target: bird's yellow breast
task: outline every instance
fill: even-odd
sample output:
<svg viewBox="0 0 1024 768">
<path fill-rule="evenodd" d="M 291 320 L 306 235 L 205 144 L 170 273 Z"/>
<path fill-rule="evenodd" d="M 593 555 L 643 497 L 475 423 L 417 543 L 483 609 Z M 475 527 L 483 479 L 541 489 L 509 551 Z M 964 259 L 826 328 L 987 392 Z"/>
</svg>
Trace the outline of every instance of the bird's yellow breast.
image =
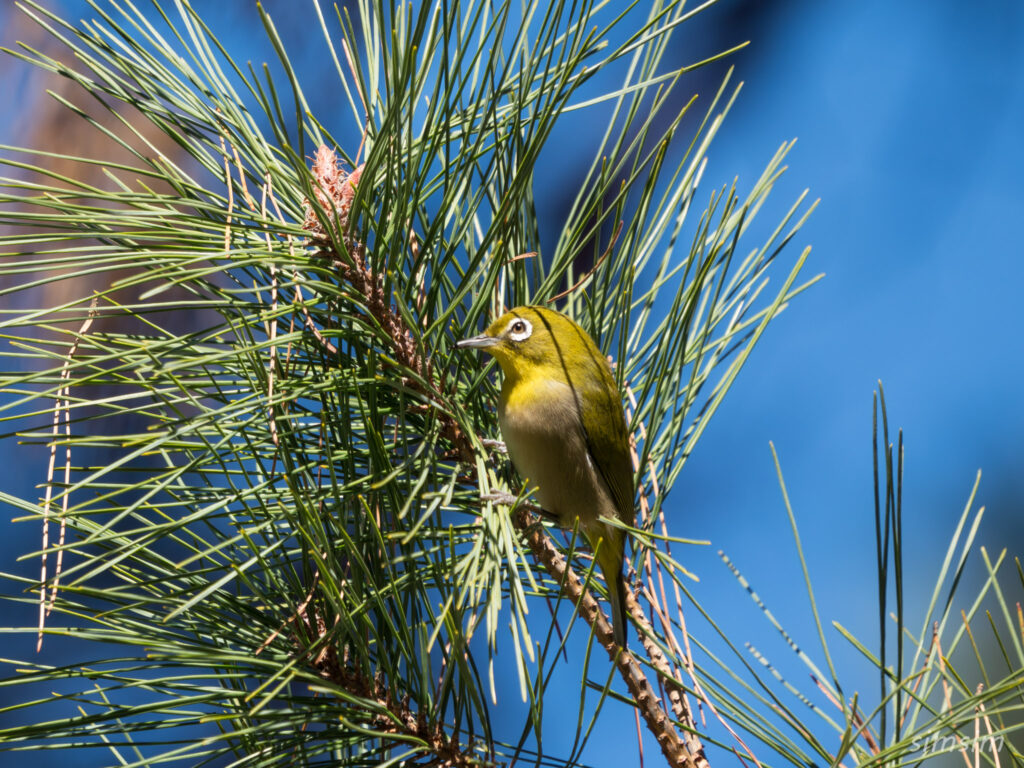
<svg viewBox="0 0 1024 768">
<path fill-rule="evenodd" d="M 522 376 L 506 376 L 503 386 L 499 412 L 501 430 L 511 460 L 528 487 L 536 488 L 536 497 L 541 506 L 557 517 L 563 526 L 572 527 L 578 517 L 585 530 L 590 528 L 600 515 L 615 516 L 614 504 L 591 458 L 573 394 L 569 384 L 556 377 L 535 374 Z"/>
<path fill-rule="evenodd" d="M 547 370 L 513 368 L 504 372 L 500 403 L 504 409 L 515 412 L 521 417 L 528 418 L 536 411 L 558 411 L 573 405 L 572 393 L 566 380 L 553 375 Z"/>
</svg>

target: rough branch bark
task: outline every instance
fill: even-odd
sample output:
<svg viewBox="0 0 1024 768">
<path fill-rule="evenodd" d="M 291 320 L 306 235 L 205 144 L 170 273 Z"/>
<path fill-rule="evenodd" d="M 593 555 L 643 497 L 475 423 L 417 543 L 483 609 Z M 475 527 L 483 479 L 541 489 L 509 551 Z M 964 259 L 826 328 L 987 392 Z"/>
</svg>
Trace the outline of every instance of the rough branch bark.
<svg viewBox="0 0 1024 768">
<path fill-rule="evenodd" d="M 563 593 L 579 607 L 579 615 L 594 629 L 596 638 L 609 654 L 616 666 L 650 731 L 654 735 L 670 765 L 688 768 L 707 768 L 708 764 L 701 742 L 695 732 L 679 733 L 636 659 L 629 652 L 621 651 L 615 642 L 612 627 L 600 606 L 540 525 L 537 516 L 521 505 L 516 509 L 514 519 L 517 527 L 524 532 L 531 551 L 552 577 L 562 585 Z M 627 606 L 642 628 L 641 638 L 649 657 L 664 680 L 673 711 L 679 721 L 693 729 L 694 721 L 682 694 L 682 687 L 672 675 L 663 654 L 647 635 L 652 630 L 644 613 L 627 584 Z"/>
</svg>

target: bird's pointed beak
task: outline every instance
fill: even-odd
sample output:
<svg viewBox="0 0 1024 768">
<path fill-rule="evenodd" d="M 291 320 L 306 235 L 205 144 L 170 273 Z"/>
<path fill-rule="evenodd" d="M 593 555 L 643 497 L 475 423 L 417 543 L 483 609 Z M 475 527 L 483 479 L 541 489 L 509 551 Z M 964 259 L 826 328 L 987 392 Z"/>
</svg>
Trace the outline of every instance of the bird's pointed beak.
<svg viewBox="0 0 1024 768">
<path fill-rule="evenodd" d="M 457 348 L 472 348 L 485 349 L 498 343 L 498 339 L 484 334 L 477 336 L 461 340 L 455 343 Z"/>
</svg>

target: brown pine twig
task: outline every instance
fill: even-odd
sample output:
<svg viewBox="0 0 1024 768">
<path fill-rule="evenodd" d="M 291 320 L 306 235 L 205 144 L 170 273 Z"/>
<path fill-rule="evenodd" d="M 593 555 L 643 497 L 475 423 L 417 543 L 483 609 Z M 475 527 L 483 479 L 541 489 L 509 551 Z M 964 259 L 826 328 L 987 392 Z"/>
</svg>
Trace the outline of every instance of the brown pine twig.
<svg viewBox="0 0 1024 768">
<path fill-rule="evenodd" d="M 272 261 L 270 265 L 271 281 L 271 315 L 267 322 L 268 326 L 267 330 L 269 341 L 268 381 L 267 386 L 268 420 L 270 435 L 275 448 L 280 447 L 277 425 L 277 413 L 274 402 L 275 388 L 275 381 L 278 370 L 277 336 L 278 324 L 277 316 L 278 304 L 278 272 L 276 264 Z M 267 218 L 267 199 L 273 196 L 271 176 L 267 173 L 265 179 L 262 189 L 260 214 L 265 222 Z M 272 252 L 273 248 L 270 232 L 266 229 L 264 233 L 268 251 Z M 239 163 L 239 175 L 244 181 L 244 175 Z"/>
<path fill-rule="evenodd" d="M 918 674 L 913 686 L 911 689 L 910 694 L 907 698 L 903 713 L 900 720 L 900 727 L 902 728 L 906 721 L 912 702 L 916 700 L 916 695 L 920 684 L 928 665 L 926 665 Z M 962 610 L 961 613 L 962 617 L 969 635 L 971 634 L 970 627 L 965 614 Z M 934 648 L 935 637 L 933 634 L 932 645 L 929 649 L 928 654 L 929 657 Z"/>
<path fill-rule="evenodd" d="M 862 736 L 866 743 L 871 754 L 878 754 L 880 751 L 880 747 L 868 728 L 869 724 L 856 708 L 851 708 L 851 720 L 858 729 L 854 737 Z M 835 696 L 815 675 L 811 675 L 811 679 L 823 694 L 835 707 L 841 711 L 843 710 L 842 704 Z"/>
<path fill-rule="evenodd" d="M 943 703 L 940 709 L 940 714 L 947 712 L 951 709 L 952 688 L 947 679 L 946 662 L 939 637 L 938 622 L 933 622 L 933 643 L 936 649 L 943 687 Z M 953 735 L 957 743 L 960 747 L 959 751 L 967 767 L 972 768 L 971 762 L 968 755 L 967 750 L 958 732 L 953 728 Z"/>
<path fill-rule="evenodd" d="M 983 718 L 992 752 L 995 768 L 1001 768 L 999 756 L 994 739 L 994 732 L 991 721 L 983 703 L 979 701 L 978 709 L 982 718 Z M 983 689 L 983 684 L 979 684 L 976 692 L 980 695 Z"/>
<path fill-rule="evenodd" d="M 503 298 L 505 292 L 507 272 L 504 268 L 516 262 L 536 257 L 538 252 L 525 252 L 508 259 L 503 263 L 499 278 L 495 283 L 493 290 L 492 308 L 494 312 L 495 317 L 500 316 L 506 312 Z"/>
<path fill-rule="evenodd" d="M 620 220 L 617 225 L 606 249 L 588 270 L 580 278 L 573 286 L 547 300 L 549 304 L 569 295 L 578 289 L 598 268 L 606 259 L 610 254 L 619 236 L 624 222 Z"/>
<path fill-rule="evenodd" d="M 60 376 L 60 385 L 55 399 L 51 449 L 50 453 L 45 494 L 42 506 L 43 518 L 39 614 L 36 653 L 41 651 L 45 621 L 56 602 L 62 568 L 69 498 L 71 465 L 70 391 L 70 368 L 82 339 L 88 332 L 97 314 L 97 296 L 90 303 L 87 315 L 63 363 Z M 64 482 L 57 554 L 54 578 L 48 603 L 46 596 L 47 562 L 47 552 L 49 544 L 49 527 L 59 430 L 63 415 L 66 441 L 65 452 Z"/>
<path fill-rule="evenodd" d="M 683 638 L 683 647 L 679 642 L 671 622 L 668 618 L 669 611 L 662 569 L 658 567 L 657 572 L 660 602 L 651 594 L 649 601 L 652 610 L 658 618 L 666 639 L 678 657 L 682 659 L 696 697 L 702 725 L 706 726 L 704 711 L 705 705 L 758 767 L 760 763 L 749 747 L 716 709 L 712 701 L 704 692 L 695 672 L 679 587 L 676 581 L 672 581 L 678 621 Z M 647 427 L 642 420 L 637 423 L 636 432 L 630 436 L 630 450 L 635 472 L 640 469 L 639 440 L 647 441 Z M 641 517 L 645 525 L 650 521 L 651 506 L 646 488 L 641 485 L 640 494 Z M 660 494 L 654 463 L 649 458 L 647 467 L 650 480 L 650 493 L 656 500 Z M 631 421 L 639 406 L 632 388 L 626 382 L 625 389 L 630 406 L 627 410 L 627 421 Z M 662 532 L 666 539 L 666 553 L 671 557 L 671 546 L 669 542 L 667 525 L 663 506 L 659 511 L 658 518 Z M 643 562 L 649 582 L 653 580 L 653 558 L 649 550 Z M 696 727 L 689 703 L 683 692 L 681 703 L 691 719 L 690 727 Z M 670 571 L 674 573 L 675 567 L 669 564 Z M 674 674 L 672 679 L 679 680 L 678 675 Z"/>
</svg>

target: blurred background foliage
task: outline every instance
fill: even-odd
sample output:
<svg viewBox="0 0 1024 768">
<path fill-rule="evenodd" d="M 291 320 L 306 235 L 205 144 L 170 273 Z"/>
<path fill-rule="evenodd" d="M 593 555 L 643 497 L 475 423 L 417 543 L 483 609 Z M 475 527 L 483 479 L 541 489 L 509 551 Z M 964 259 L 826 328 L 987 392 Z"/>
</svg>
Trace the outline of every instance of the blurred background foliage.
<svg viewBox="0 0 1024 768">
<path fill-rule="evenodd" d="M 1024 269 L 1016 222 L 1024 205 L 1024 151 L 1019 140 L 1024 112 L 1024 12 L 1017 2 L 984 2 L 967 10 L 955 2 L 862 3 L 752 2 L 725 0 L 684 27 L 669 56 L 677 67 L 750 39 L 751 46 L 689 76 L 686 91 L 713 95 L 726 67 L 733 65 L 745 87 L 710 154 L 711 187 L 739 178 L 752 181 L 781 140 L 801 137 L 789 159 L 799 172 L 783 182 L 764 217 L 770 221 L 806 183 L 825 201 L 801 232 L 828 278 L 775 322 L 665 503 L 676 534 L 714 543 L 685 564 L 702 578 L 696 590 L 706 606 L 738 600 L 736 582 L 713 552 L 725 548 L 791 634 L 809 644 L 814 632 L 767 444 L 775 440 L 821 606 L 863 638 L 877 630 L 875 592 L 862 586 L 865 573 L 874 578 L 875 539 L 871 491 L 870 394 L 878 377 L 884 378 L 893 420 L 908 432 L 904 493 L 904 576 L 909 608 L 923 606 L 978 466 L 985 469 L 977 499 L 988 510 L 977 539 L 992 550 L 1022 551 L 1024 424 L 1017 296 Z M 44 88 L 66 96 L 69 83 L 6 57 L 0 59 L 0 97 L 13 107 L 0 115 L 3 141 L 119 162 L 114 143 L 44 95 Z M 538 163 L 547 182 L 536 190 L 540 252 L 550 251 L 592 154 L 577 148 L 600 139 L 584 113 L 563 120 Z M 251 4 L 237 0 L 200 9 L 220 38 L 240 57 L 258 62 L 275 58 Z M 318 117 L 337 109 L 338 137 L 357 145 L 359 132 L 343 121 L 340 95 L 321 49 L 289 44 L 291 58 Z M 45 476 L 46 449 L 0 444 L 7 492 L 31 499 Z M 39 545 L 36 525 L 12 525 L 3 542 L 5 569 L 36 576 L 37 562 L 13 559 Z M 756 608 L 722 616 L 723 631 L 761 647 L 778 642 Z M 319 35 L 312 16 L 281 0 L 264 3 L 286 41 Z M 3 43 L 53 44 L 8 3 L 0 9 Z M 596 731 L 590 741 L 597 764 L 622 764 L 636 749 L 617 733 Z M 836 662 L 869 690 L 872 671 L 849 646 L 836 644 Z M 101 169 L 52 158 L 54 172 L 103 185 Z M 769 656 L 788 679 L 806 675 L 780 644 Z M 972 559 L 961 588 L 972 594 L 984 580 L 984 568 Z M 32 639 L 12 638 L 5 657 L 26 657 Z M 88 13 L 82 3 L 48 3 L 72 19 Z M 45 649 L 51 661 L 74 648 L 54 638 Z M 172 156 L 176 148 L 157 132 L 147 138 Z M 116 133 L 125 127 L 98 110 L 95 117 Z M 986 658 L 997 659 L 998 648 L 980 638 Z M 42 754 L 40 765 L 67 760 Z M 56 294 L 40 301 L 60 303 L 69 297 Z"/>
</svg>

